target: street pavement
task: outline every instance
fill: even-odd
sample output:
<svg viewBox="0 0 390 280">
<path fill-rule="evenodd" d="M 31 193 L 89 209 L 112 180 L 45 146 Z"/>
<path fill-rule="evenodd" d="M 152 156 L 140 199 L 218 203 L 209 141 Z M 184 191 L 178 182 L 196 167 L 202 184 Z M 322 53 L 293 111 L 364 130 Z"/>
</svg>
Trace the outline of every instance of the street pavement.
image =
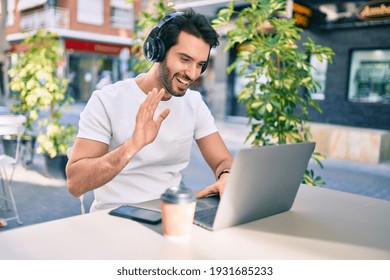
<svg viewBox="0 0 390 280">
<path fill-rule="evenodd" d="M 80 203 L 78 199 L 71 196 L 67 191 L 65 179 L 50 178 L 46 175 L 43 155 L 35 155 L 33 165 L 26 167 L 18 166 L 15 172 L 13 183 L 13 190 L 19 213 L 24 225 L 20 225 L 15 221 L 9 221 L 6 227 L 0 228 L 0 232 L 44 222 L 80 214 Z M 322 169 L 310 162 L 309 167 L 314 169 L 315 173 L 323 178 L 326 183 L 323 187 L 345 192 L 382 199 L 390 201 L 390 163 L 372 164 L 351 161 L 331 159 L 323 160 L 324 168 Z M 183 179 L 186 186 L 195 189 L 200 189 L 213 182 L 214 176 L 201 155 L 195 143 L 192 149 L 192 155 L 190 163 L 183 173 Z M 228 120 L 217 120 L 216 124 L 229 149 L 233 155 L 240 149 L 250 145 L 243 143 L 249 130 L 245 123 L 227 119 Z M 85 104 L 79 103 L 74 105 L 72 111 L 65 114 L 66 121 L 77 125 L 79 114 Z M 93 199 L 93 192 L 85 194 L 85 204 L 88 209 Z M 4 204 L 0 200 L 0 217 L 6 217 L 11 214 L 4 208 Z"/>
</svg>

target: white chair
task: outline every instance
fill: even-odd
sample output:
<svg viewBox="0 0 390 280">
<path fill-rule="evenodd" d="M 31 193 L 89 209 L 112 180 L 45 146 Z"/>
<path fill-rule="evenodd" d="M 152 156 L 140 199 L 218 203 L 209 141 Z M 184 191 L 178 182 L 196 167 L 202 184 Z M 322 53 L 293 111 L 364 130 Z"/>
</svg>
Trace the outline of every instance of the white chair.
<svg viewBox="0 0 390 280">
<path fill-rule="evenodd" d="M 84 195 L 81 195 L 79 198 L 80 202 L 81 212 L 81 214 L 85 214 L 86 213 L 85 209 L 84 200 Z M 72 148 L 71 146 L 69 149 L 68 147 L 67 154 L 68 159 L 69 159 L 71 154 Z"/>
<path fill-rule="evenodd" d="M 4 200 L 6 208 L 10 211 L 13 210 L 13 216 L 3 219 L 6 221 L 13 220 L 17 220 L 18 224 L 23 224 L 19 217 L 12 189 L 12 184 L 14 172 L 16 167 L 19 162 L 20 152 L 21 136 L 24 130 L 24 124 L 26 120 L 26 116 L 16 115 L 0 115 L 0 136 L 2 137 L 8 135 L 16 135 L 16 139 L 15 156 L 5 155 L 4 153 L 0 155 L 0 178 L 2 186 L 3 194 L 4 195 L 0 195 L 0 198 Z M 8 203 L 11 203 L 12 209 L 10 209 Z"/>
</svg>

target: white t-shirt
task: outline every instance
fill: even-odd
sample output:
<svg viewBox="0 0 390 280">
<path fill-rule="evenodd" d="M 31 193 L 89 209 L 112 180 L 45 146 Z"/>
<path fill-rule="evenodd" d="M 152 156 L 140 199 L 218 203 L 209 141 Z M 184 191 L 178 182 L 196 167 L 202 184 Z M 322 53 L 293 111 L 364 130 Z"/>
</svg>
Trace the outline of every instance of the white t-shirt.
<svg viewBox="0 0 390 280">
<path fill-rule="evenodd" d="M 181 171 L 188 165 L 190 157 L 192 140 L 196 140 L 211 134 L 217 131 L 212 115 L 197 91 L 188 90 L 183 97 L 173 97 L 167 101 L 160 102 L 156 111 L 156 117 L 166 108 L 170 108 L 170 114 L 163 122 L 156 138 L 152 143 L 146 146 L 134 156 L 119 174 L 105 185 L 94 190 L 95 199 L 91 207 L 91 211 L 110 208 L 129 203 L 135 203 L 158 198 L 167 188 L 179 185 L 181 180 Z M 146 99 L 146 94 L 139 88 L 134 79 L 130 79 L 107 86 L 100 90 L 94 91 L 86 106 L 80 116 L 78 137 L 99 141 L 108 144 L 110 151 L 121 145 L 132 135 L 135 125 L 136 115 L 141 104 Z"/>
</svg>

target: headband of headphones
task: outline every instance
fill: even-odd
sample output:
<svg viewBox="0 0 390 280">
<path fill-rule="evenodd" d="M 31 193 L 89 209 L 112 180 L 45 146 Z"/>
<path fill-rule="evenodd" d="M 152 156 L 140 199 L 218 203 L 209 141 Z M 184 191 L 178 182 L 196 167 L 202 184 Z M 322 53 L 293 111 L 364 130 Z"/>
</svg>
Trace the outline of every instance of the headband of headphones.
<svg viewBox="0 0 390 280">
<path fill-rule="evenodd" d="M 182 12 L 175 12 L 164 17 L 152 30 L 146 39 L 143 46 L 144 55 L 147 60 L 155 62 L 160 62 L 164 59 L 166 51 L 165 45 L 163 41 L 159 36 L 162 28 L 166 23 L 178 16 L 182 15 Z M 201 72 L 202 73 L 207 69 L 210 54 L 210 52 L 207 61 L 202 67 Z"/>
</svg>

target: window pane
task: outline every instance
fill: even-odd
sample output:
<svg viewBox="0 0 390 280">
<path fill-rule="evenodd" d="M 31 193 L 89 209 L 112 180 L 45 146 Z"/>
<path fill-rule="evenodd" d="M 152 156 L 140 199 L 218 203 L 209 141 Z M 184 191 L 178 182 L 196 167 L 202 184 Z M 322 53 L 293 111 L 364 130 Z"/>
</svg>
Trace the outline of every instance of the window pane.
<svg viewBox="0 0 390 280">
<path fill-rule="evenodd" d="M 362 50 L 352 51 L 351 60 L 349 84 L 348 100 L 354 102 L 381 103 L 390 103 L 390 50 L 381 50 Z"/>
<path fill-rule="evenodd" d="M 104 22 L 104 0 L 78 0 L 77 14 L 77 18 L 78 22 L 98 25 L 102 25 Z"/>
<path fill-rule="evenodd" d="M 129 29 L 133 29 L 134 26 L 133 10 L 125 9 L 115 7 L 111 7 L 111 22 L 113 26 L 121 27 Z"/>
</svg>

